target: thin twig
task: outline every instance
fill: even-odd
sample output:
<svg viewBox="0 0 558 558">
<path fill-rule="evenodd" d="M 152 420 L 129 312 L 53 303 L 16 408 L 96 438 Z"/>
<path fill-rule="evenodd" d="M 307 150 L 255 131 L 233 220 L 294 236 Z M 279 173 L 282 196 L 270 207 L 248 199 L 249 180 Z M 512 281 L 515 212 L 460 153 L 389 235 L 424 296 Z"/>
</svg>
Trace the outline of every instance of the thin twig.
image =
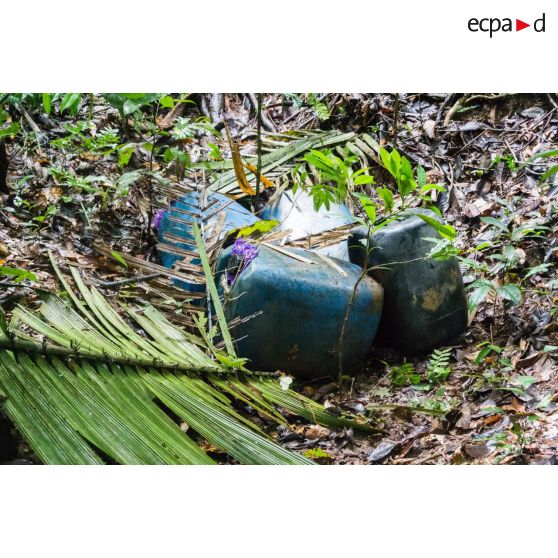
<svg viewBox="0 0 558 558">
<path fill-rule="evenodd" d="M 160 273 L 153 273 L 148 275 L 128 278 L 120 280 L 112 281 L 108 281 L 96 280 L 96 284 L 104 288 L 111 288 L 120 287 L 120 286 L 134 283 L 138 283 L 147 281 L 165 276 Z"/>
<path fill-rule="evenodd" d="M 262 130 L 262 94 L 258 92 L 257 99 L 257 161 L 256 184 L 256 193 L 254 207 L 256 214 L 259 209 L 260 187 L 261 178 L 262 158 L 262 138 L 261 134 Z"/>
<path fill-rule="evenodd" d="M 394 102 L 393 121 L 393 146 L 395 150 L 397 148 L 398 132 L 398 125 L 399 109 L 400 97 L 399 93 L 396 93 Z"/>
</svg>

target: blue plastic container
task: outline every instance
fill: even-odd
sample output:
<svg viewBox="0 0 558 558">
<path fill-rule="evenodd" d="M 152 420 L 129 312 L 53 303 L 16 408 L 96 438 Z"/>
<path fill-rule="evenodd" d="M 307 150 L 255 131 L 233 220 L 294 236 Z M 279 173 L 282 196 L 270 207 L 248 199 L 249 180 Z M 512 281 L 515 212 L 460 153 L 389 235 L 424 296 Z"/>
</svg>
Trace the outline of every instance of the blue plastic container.
<svg viewBox="0 0 558 558">
<path fill-rule="evenodd" d="M 289 230 L 293 231 L 289 236 L 289 240 L 299 240 L 355 222 L 355 218 L 344 204 L 331 204 L 329 210 L 322 206 L 319 211 L 315 211 L 313 199 L 309 194 L 299 189 L 296 193 L 289 191 L 284 192 L 274 203 L 265 207 L 261 214 L 261 219 L 281 221 L 276 230 L 284 231 Z M 347 242 L 343 241 L 316 250 L 328 256 L 349 261 Z"/>
<path fill-rule="evenodd" d="M 338 375 L 341 352 L 344 373 L 359 370 L 372 346 L 381 316 L 383 300 L 383 288 L 370 277 L 361 278 L 362 271 L 357 265 L 341 260 L 333 260 L 343 273 L 312 252 L 288 248 L 289 252 L 300 255 L 314 263 L 305 263 L 261 244 L 258 256 L 238 275 L 229 292 L 224 295 L 226 316 L 229 321 L 235 318 L 246 318 L 261 310 L 261 314 L 233 328 L 231 333 L 236 340 L 238 355 L 249 359 L 248 366 L 255 370 L 271 371 L 280 370 L 305 378 L 316 378 Z M 231 253 L 231 247 L 221 253 L 218 263 L 218 282 L 223 290 L 224 270 L 234 275 L 237 259 Z M 340 340 L 344 322 L 345 326 L 342 345 Z"/>
<path fill-rule="evenodd" d="M 204 226 L 209 227 L 215 223 L 222 207 L 226 217 L 220 238 L 232 230 L 249 226 L 260 220 L 248 210 L 224 195 L 216 193 L 209 194 L 207 201 L 208 209 L 204 212 L 200 212 L 199 201 L 199 193 L 191 192 L 172 204 L 172 209 L 165 212 L 158 225 L 158 237 L 161 244 L 184 249 L 193 252 L 197 252 L 195 240 L 190 226 L 194 220 L 199 223 L 202 217 L 207 220 Z M 168 268 L 172 268 L 176 261 L 183 259 L 183 256 L 164 251 L 164 247 L 160 248 L 162 264 Z M 202 285 L 174 280 L 176 285 L 189 291 L 198 292 L 205 289 Z M 182 242 L 170 239 L 166 235 L 171 235 L 180 238 Z M 201 260 L 194 258 L 191 263 L 199 264 Z"/>
<path fill-rule="evenodd" d="M 454 257 L 443 260 L 435 260 L 427 257 L 433 245 L 426 238 L 439 236 L 435 229 L 417 216 L 422 214 L 438 220 L 442 220 L 433 212 L 426 209 L 415 208 L 368 237 L 368 229 L 362 228 L 354 231 L 348 242 L 351 261 L 368 269 L 370 274 L 384 287 L 385 303 L 378 339 L 406 354 L 425 353 L 462 333 L 467 327 L 467 303 L 458 261 Z"/>
</svg>

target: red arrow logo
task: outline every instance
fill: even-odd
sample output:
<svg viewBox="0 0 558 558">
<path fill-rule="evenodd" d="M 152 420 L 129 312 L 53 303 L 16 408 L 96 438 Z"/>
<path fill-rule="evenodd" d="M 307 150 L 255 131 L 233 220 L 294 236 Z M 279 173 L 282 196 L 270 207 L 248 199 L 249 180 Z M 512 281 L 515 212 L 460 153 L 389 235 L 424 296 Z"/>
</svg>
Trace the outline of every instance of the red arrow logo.
<svg viewBox="0 0 558 558">
<path fill-rule="evenodd" d="M 531 26 L 530 25 L 530 24 L 523 22 L 522 20 L 516 19 L 516 31 L 519 31 L 524 29 Z"/>
</svg>

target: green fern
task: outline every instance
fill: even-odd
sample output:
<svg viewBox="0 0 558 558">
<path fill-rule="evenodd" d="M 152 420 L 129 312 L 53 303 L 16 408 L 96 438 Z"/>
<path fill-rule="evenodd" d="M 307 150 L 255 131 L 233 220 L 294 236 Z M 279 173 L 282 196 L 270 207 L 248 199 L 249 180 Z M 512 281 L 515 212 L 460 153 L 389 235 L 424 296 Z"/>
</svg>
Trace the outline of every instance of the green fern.
<svg viewBox="0 0 558 558">
<path fill-rule="evenodd" d="M 318 99 L 315 94 L 310 93 L 307 97 L 307 102 L 313 110 L 319 120 L 324 121 L 328 120 L 331 116 L 331 112 L 328 106 L 323 102 Z"/>
<path fill-rule="evenodd" d="M 446 348 L 444 349 L 435 349 L 430 357 L 426 374 L 429 383 L 434 384 L 448 379 L 451 372 L 451 368 L 449 364 L 452 348 Z"/>
</svg>

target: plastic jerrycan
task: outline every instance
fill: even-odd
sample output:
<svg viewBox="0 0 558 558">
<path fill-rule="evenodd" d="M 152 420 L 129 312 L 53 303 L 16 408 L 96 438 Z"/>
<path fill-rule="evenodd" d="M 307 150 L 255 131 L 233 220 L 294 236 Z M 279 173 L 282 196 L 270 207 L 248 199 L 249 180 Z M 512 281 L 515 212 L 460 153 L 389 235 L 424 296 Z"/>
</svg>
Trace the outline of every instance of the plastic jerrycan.
<svg viewBox="0 0 558 558">
<path fill-rule="evenodd" d="M 368 267 L 369 273 L 384 287 L 384 309 L 378 339 L 404 353 L 423 353 L 463 332 L 468 324 L 467 303 L 458 261 L 454 258 L 436 260 L 426 257 L 434 245 L 424 238 L 440 237 L 436 230 L 416 215 L 420 213 L 441 220 L 432 210 L 416 208 L 406 211 L 403 218 L 389 223 L 368 238 L 368 229 L 364 227 L 357 229 L 348 239 L 350 261 Z"/>
<path fill-rule="evenodd" d="M 356 371 L 363 365 L 372 345 L 381 317 L 383 298 L 383 290 L 373 278 L 366 276 L 362 279 L 362 271 L 356 264 L 332 258 L 333 266 L 311 251 L 288 248 L 288 252 L 301 256 L 307 261 L 302 261 L 261 244 L 257 257 L 238 274 L 228 293 L 224 295 L 226 317 L 228 321 L 260 314 L 234 327 L 231 332 L 236 341 L 238 355 L 249 359 L 248 367 L 255 370 L 270 371 L 282 370 L 304 378 L 318 378 L 338 375 L 340 353 L 344 372 Z M 226 270 L 234 276 L 236 259 L 229 248 L 223 251 L 218 261 L 217 280 L 222 290 Z M 340 344 L 341 332 L 344 338 Z"/>
</svg>

